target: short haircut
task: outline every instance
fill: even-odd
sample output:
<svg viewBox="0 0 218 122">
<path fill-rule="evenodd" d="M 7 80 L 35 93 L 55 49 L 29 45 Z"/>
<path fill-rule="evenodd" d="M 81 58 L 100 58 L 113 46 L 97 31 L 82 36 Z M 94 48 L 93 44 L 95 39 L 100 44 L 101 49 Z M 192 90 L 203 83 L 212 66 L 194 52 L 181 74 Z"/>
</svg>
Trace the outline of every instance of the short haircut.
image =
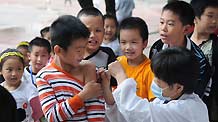
<svg viewBox="0 0 218 122">
<path fill-rule="evenodd" d="M 119 27 L 119 33 L 121 30 L 130 29 L 135 29 L 139 30 L 140 34 L 141 38 L 142 36 L 143 42 L 146 40 L 148 40 L 148 28 L 146 22 L 142 19 L 138 17 L 130 17 L 125 19 L 121 22 L 121 23 Z"/>
<path fill-rule="evenodd" d="M 51 41 L 52 47 L 53 49 L 56 44 L 65 50 L 71 45 L 71 42 L 77 40 L 75 39 L 84 38 L 89 38 L 90 33 L 87 27 L 77 18 L 73 16 L 69 15 L 65 15 L 61 16 L 52 23 L 51 28 Z"/>
<path fill-rule="evenodd" d="M 101 11 L 94 7 L 87 7 L 89 8 L 84 8 L 79 11 L 77 15 L 77 18 L 80 18 L 82 16 L 98 16 L 102 17 L 102 22 L 103 20 L 103 13 L 102 15 Z"/>
<path fill-rule="evenodd" d="M 15 99 L 13 97 L 4 87 L 0 86 L 0 99 L 1 97 L 0 104 L 0 121 L 3 122 L 17 122 L 17 118 L 16 109 L 17 111 L 16 107 L 17 108 Z"/>
<path fill-rule="evenodd" d="M 40 37 L 35 37 L 34 39 L 30 41 L 29 46 L 29 51 L 32 52 L 33 45 L 34 46 L 35 46 L 47 48 L 48 53 L 50 54 L 51 50 L 51 46 L 48 40 L 44 39 Z"/>
<path fill-rule="evenodd" d="M 1 61 L 0 59 L 0 72 L 2 69 L 2 67 L 5 62 L 6 61 L 10 58 L 12 57 L 10 56 L 14 56 L 18 57 L 18 58 L 21 62 L 23 65 L 24 67 L 25 65 L 23 55 L 21 52 L 16 49 L 11 48 L 7 48 L 7 49 L 3 51 L 0 55 L 1 59 L 0 57 Z M 6 53 L 8 53 L 8 55 L 6 56 L 2 56 L 6 54 Z M 11 55 L 10 54 L 10 53 L 15 53 Z"/>
<path fill-rule="evenodd" d="M 169 2 L 168 4 L 163 7 L 162 12 L 162 13 L 167 10 L 171 11 L 172 12 L 180 18 L 178 19 L 182 22 L 183 26 L 188 25 L 194 25 L 194 20 L 195 16 L 194 11 L 190 4 L 186 2 L 182 1 L 172 1 L 174 2 Z"/>
<path fill-rule="evenodd" d="M 194 91 L 197 84 L 197 81 L 199 77 L 199 63 L 194 54 L 189 50 L 185 48 L 179 47 L 174 47 L 172 48 L 168 48 L 164 50 L 163 50 L 153 57 L 152 60 L 151 67 L 153 72 L 157 78 L 162 80 L 165 82 L 170 86 L 171 86 L 176 83 L 180 84 L 184 86 L 183 93 L 191 94 Z"/>
<path fill-rule="evenodd" d="M 50 28 L 49 26 L 45 27 L 44 28 L 40 30 L 40 33 L 41 37 L 45 38 L 44 37 L 44 34 L 49 32 Z"/>
<path fill-rule="evenodd" d="M 193 7 L 195 14 L 196 17 L 200 18 L 204 12 L 206 8 L 210 7 L 214 8 L 218 8 L 218 1 L 216 0 L 192 0 L 191 3 L 192 7 Z"/>
<path fill-rule="evenodd" d="M 119 26 L 116 16 L 115 16 L 111 14 L 105 14 L 103 17 L 104 21 L 106 19 L 110 19 L 114 20 L 116 27 L 118 27 Z"/>
</svg>

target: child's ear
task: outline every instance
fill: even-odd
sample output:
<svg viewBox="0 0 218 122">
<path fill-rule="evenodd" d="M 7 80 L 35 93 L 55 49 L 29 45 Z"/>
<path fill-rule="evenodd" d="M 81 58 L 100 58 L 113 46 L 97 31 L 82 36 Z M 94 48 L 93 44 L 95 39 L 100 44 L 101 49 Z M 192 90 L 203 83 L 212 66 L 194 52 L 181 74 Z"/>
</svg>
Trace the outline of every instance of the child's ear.
<svg viewBox="0 0 218 122">
<path fill-rule="evenodd" d="M 184 88 L 184 86 L 177 83 L 175 85 L 177 94 L 178 93 L 182 93 L 182 92 Z"/>
<path fill-rule="evenodd" d="M 194 23 L 195 25 L 199 23 L 198 22 L 200 21 L 200 18 L 196 16 L 194 20 Z"/>
<path fill-rule="evenodd" d="M 148 40 L 144 40 L 143 44 L 143 48 L 146 48 L 148 43 Z"/>
<path fill-rule="evenodd" d="M 55 45 L 54 48 L 54 54 L 60 55 L 61 51 L 61 47 L 57 45 Z"/>
<path fill-rule="evenodd" d="M 190 25 L 185 25 L 184 28 L 184 33 L 183 31 L 184 35 L 186 35 L 190 33 L 190 30 L 192 26 Z"/>
<path fill-rule="evenodd" d="M 199 18 L 195 17 L 194 22 L 195 26 L 197 23 L 197 19 Z"/>
<path fill-rule="evenodd" d="M 27 52 L 27 56 L 30 61 L 30 52 Z"/>
</svg>

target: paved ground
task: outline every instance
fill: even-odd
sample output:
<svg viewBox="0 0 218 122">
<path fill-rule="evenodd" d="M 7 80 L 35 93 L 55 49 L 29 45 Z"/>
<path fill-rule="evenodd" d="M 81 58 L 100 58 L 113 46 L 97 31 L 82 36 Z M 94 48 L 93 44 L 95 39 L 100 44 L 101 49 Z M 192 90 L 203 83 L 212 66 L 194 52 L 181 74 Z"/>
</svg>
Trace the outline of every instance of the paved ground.
<svg viewBox="0 0 218 122">
<path fill-rule="evenodd" d="M 76 15 L 81 8 L 76 0 L 72 0 L 72 5 L 64 5 L 64 0 L 50 0 L 50 4 L 48 0 L 0 0 L 0 13 L 1 17 L 0 22 L 0 51 L 8 47 L 15 47 L 18 42 L 26 40 L 28 41 L 35 37 L 35 36 L 39 36 L 39 30 L 45 26 L 52 24 L 50 23 L 59 16 L 65 14 L 69 14 Z M 150 46 L 158 37 L 157 31 L 161 9 L 166 3 L 166 0 L 135 0 L 135 8 L 133 12 L 133 16 L 138 16 L 142 18 L 147 22 L 149 29 L 150 34 L 149 39 L 149 44 L 147 49 L 144 50 L 146 55 Z M 99 8 L 104 14 L 105 10 L 104 0 L 94 0 L 94 2 Z"/>
</svg>

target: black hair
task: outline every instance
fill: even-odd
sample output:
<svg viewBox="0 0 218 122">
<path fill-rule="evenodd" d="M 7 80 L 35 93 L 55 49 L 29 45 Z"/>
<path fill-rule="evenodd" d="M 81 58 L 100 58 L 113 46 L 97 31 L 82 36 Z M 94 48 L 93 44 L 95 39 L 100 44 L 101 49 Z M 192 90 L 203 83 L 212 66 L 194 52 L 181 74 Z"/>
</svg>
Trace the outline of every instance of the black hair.
<svg viewBox="0 0 218 122">
<path fill-rule="evenodd" d="M 40 37 L 35 37 L 34 39 L 30 41 L 29 46 L 29 51 L 32 52 L 33 45 L 34 46 L 44 47 L 47 48 L 48 54 L 50 54 L 51 50 L 51 46 L 48 40 L 44 39 Z"/>
<path fill-rule="evenodd" d="M 77 15 L 77 18 L 80 18 L 82 16 L 98 16 L 102 17 L 102 22 L 103 20 L 103 13 L 102 15 L 101 11 L 94 7 L 87 7 L 89 8 L 84 8 L 79 11 Z"/>
<path fill-rule="evenodd" d="M 55 45 L 58 45 L 65 50 L 67 50 L 67 46 L 68 48 L 71 44 L 71 42 L 77 40 L 75 39 L 84 38 L 89 38 L 90 33 L 87 27 L 77 18 L 73 16 L 69 15 L 64 15 L 62 16 L 61 16 L 53 22 L 50 29 L 51 31 L 51 41 L 52 47 L 53 49 Z"/>
<path fill-rule="evenodd" d="M 174 2 L 169 2 L 168 4 L 163 7 L 162 12 L 162 13 L 167 10 L 171 11 L 172 12 L 179 17 L 179 19 L 183 25 L 183 26 L 186 25 L 194 25 L 194 20 L 195 16 L 194 11 L 192 7 L 189 3 L 182 1 L 172 1 Z"/>
<path fill-rule="evenodd" d="M 106 19 L 110 19 L 114 20 L 116 27 L 118 27 L 119 26 L 116 16 L 115 16 L 111 14 L 105 14 L 103 17 L 104 21 Z"/>
<path fill-rule="evenodd" d="M 44 28 L 40 30 L 40 34 L 42 38 L 44 38 L 44 34 L 49 32 L 50 28 L 50 26 L 46 26 L 48 27 L 44 27 Z"/>
<path fill-rule="evenodd" d="M 218 8 L 218 0 L 193 0 L 190 2 L 194 10 L 195 14 L 196 17 L 200 18 L 204 12 L 206 8 L 210 7 L 214 8 Z"/>
<path fill-rule="evenodd" d="M 17 108 L 15 99 L 13 97 L 4 87 L 0 86 L 0 121 L 3 122 L 17 122 L 17 118 L 16 109 Z"/>
<path fill-rule="evenodd" d="M 148 28 L 146 22 L 142 19 L 138 17 L 130 17 L 125 19 L 121 22 L 121 23 L 119 27 L 119 33 L 121 30 L 128 29 L 135 29 L 139 30 L 140 34 L 141 38 L 142 36 L 143 42 L 147 40 L 148 40 L 148 33 L 149 35 L 148 30 Z"/>
<path fill-rule="evenodd" d="M 0 64 L 0 70 L 2 70 L 2 67 L 6 60 L 8 59 L 12 56 L 14 56 L 18 57 L 21 62 L 23 65 L 24 66 L 25 66 L 24 59 L 23 57 L 20 57 L 23 56 L 24 55 L 16 49 L 11 48 L 7 48 L 7 49 L 3 51 L 0 55 L 1 59 Z M 2 54 L 3 56 L 6 52 L 7 53 L 10 52 L 14 52 L 18 53 L 22 56 L 19 56 L 15 55 L 11 55 L 10 57 L 10 55 L 3 58 L 2 59 Z"/>
<path fill-rule="evenodd" d="M 200 71 L 199 70 L 199 63 L 194 54 L 189 50 L 185 48 L 181 47 L 174 47 L 172 48 L 168 48 L 160 52 L 152 58 L 151 67 L 153 72 L 158 79 L 162 80 L 168 84 L 170 86 L 171 86 L 176 83 L 180 84 L 184 86 L 183 93 L 192 94 L 195 89 L 199 75 Z"/>
</svg>

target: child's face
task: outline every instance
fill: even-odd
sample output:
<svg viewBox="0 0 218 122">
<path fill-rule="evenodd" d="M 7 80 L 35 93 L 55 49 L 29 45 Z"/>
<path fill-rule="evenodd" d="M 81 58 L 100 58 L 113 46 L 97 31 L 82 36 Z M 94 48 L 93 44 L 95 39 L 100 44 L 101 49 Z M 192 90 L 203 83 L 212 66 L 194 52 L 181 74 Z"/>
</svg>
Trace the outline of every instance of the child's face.
<svg viewBox="0 0 218 122">
<path fill-rule="evenodd" d="M 195 20 L 195 26 L 199 32 L 204 33 L 210 34 L 214 32 L 216 30 L 218 23 L 218 8 L 211 7 L 207 7 L 204 12 L 200 17 L 201 18 L 196 17 Z"/>
<path fill-rule="evenodd" d="M 75 41 L 71 42 L 71 45 L 66 49 L 68 50 L 65 50 L 61 48 L 59 48 L 59 51 L 54 53 L 56 54 L 61 58 L 59 59 L 63 62 L 61 63 L 64 64 L 67 66 L 74 67 L 74 68 L 79 66 L 80 62 L 84 59 L 83 58 L 87 44 L 88 40 L 87 42 L 88 39 L 82 38 L 78 38 L 80 39 L 74 40 Z"/>
<path fill-rule="evenodd" d="M 47 64 L 50 57 L 50 54 L 48 52 L 46 47 L 34 46 L 33 45 L 32 50 L 30 53 L 29 58 L 30 59 L 33 70 L 35 69 L 35 71 L 38 71 L 33 73 L 36 73 L 43 68 Z"/>
<path fill-rule="evenodd" d="M 175 99 L 179 97 L 179 95 L 180 97 L 183 89 L 183 86 L 177 83 L 174 84 L 170 86 L 167 84 L 168 83 L 155 77 L 153 82 L 154 82 L 156 83 L 158 87 L 162 89 L 162 96 L 166 97 L 170 97 L 171 99 Z"/>
<path fill-rule="evenodd" d="M 129 60 L 133 60 L 138 58 L 138 57 L 142 56 L 144 48 L 147 46 L 147 41 L 146 39 L 143 43 L 143 40 L 138 29 L 121 29 L 120 32 L 120 44 L 122 52 Z"/>
<path fill-rule="evenodd" d="M 28 53 L 29 53 L 28 49 L 24 48 L 18 48 L 17 50 L 21 52 L 23 54 L 24 58 L 25 67 L 26 66 L 28 66 L 30 61 L 28 57 Z"/>
<path fill-rule="evenodd" d="M 104 36 L 104 40 L 112 41 L 115 37 L 116 31 L 116 24 L 114 20 L 115 19 L 110 19 L 108 18 L 104 20 L 104 27 L 105 31 Z"/>
<path fill-rule="evenodd" d="M 12 57 L 8 57 L 8 59 L 3 63 L 2 70 L 1 72 L 4 78 L 8 85 L 12 86 L 16 86 L 21 82 L 21 78 L 23 74 L 24 67 L 23 63 L 19 60 L 19 58 L 15 56 L 10 56 Z"/>
<path fill-rule="evenodd" d="M 103 40 L 104 32 L 103 18 L 100 16 L 81 16 L 80 19 L 86 26 L 89 30 L 90 32 L 90 36 L 88 40 L 88 43 L 86 48 L 88 49 L 86 50 L 94 51 L 98 50 Z"/>
<path fill-rule="evenodd" d="M 183 43 L 184 39 L 184 36 L 186 31 L 185 30 L 187 29 L 187 25 L 185 26 L 184 27 L 181 21 L 180 22 L 179 16 L 173 13 L 172 11 L 168 10 L 164 10 L 161 15 L 159 26 L 159 31 L 160 37 L 163 43 L 168 44 L 174 46 L 182 46 L 177 44 L 181 44 L 181 40 Z"/>
</svg>

